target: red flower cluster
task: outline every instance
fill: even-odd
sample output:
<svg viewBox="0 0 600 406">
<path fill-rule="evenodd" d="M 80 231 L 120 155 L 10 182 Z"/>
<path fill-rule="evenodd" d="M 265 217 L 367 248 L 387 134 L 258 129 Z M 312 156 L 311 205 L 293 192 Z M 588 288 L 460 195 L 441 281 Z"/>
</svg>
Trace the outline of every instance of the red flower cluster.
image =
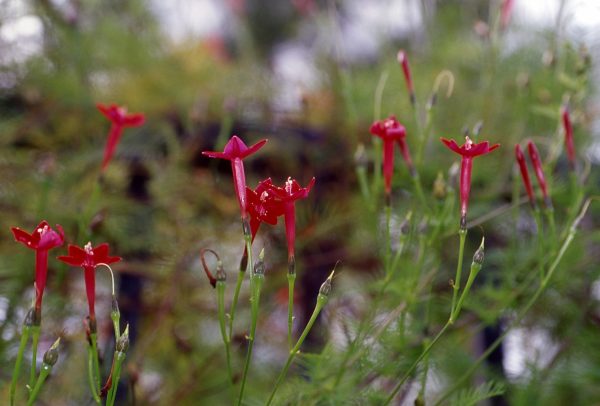
<svg viewBox="0 0 600 406">
<path fill-rule="evenodd" d="M 550 198 L 548 189 L 544 174 L 540 157 L 538 150 L 534 143 L 528 140 L 527 147 L 529 155 L 543 197 L 545 208 L 552 209 L 552 202 Z M 536 208 L 536 202 L 528 173 L 524 155 L 521 150 L 520 144 L 515 145 L 515 152 L 516 158 L 529 200 L 532 208 Z"/>
</svg>

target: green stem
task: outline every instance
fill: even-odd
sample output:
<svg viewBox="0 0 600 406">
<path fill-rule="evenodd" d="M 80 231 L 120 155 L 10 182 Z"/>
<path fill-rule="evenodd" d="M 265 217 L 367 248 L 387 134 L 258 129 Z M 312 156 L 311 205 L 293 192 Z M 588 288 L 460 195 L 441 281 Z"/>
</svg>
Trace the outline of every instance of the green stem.
<svg viewBox="0 0 600 406">
<path fill-rule="evenodd" d="M 471 265 L 470 272 L 465 287 L 451 316 L 451 323 L 454 323 L 458 317 L 462 308 L 463 303 L 477 275 L 481 269 L 481 264 L 474 262 Z"/>
<path fill-rule="evenodd" d="M 296 275 L 295 273 L 287 273 L 288 283 L 288 345 L 291 350 L 293 343 L 292 344 L 293 336 L 293 323 L 294 315 L 293 317 L 294 295 L 294 287 L 295 283 Z"/>
<path fill-rule="evenodd" d="M 385 205 L 386 225 L 386 237 L 385 244 L 384 261 L 385 271 L 386 277 L 390 272 L 391 248 L 391 206 L 389 201 Z"/>
<path fill-rule="evenodd" d="M 229 317 L 229 339 L 231 340 L 233 336 L 233 329 L 234 317 L 237 306 L 239 295 L 244 277 L 245 273 L 245 270 L 240 270 L 237 276 L 237 280 L 231 307 Z"/>
<path fill-rule="evenodd" d="M 94 376 L 94 364 L 93 357 L 94 359 L 93 348 L 91 345 L 88 345 L 87 351 L 88 355 L 87 369 L 88 371 L 88 381 L 92 395 L 94 400 L 97 404 L 101 404 L 100 398 L 98 394 L 98 390 Z"/>
<path fill-rule="evenodd" d="M 106 406 L 113 406 L 115 401 L 122 367 L 122 364 L 125 359 L 127 353 L 115 351 L 114 356 L 116 360 L 115 363 L 115 367 L 113 371 L 112 384 L 111 388 L 108 393 L 107 398 Z"/>
<path fill-rule="evenodd" d="M 218 314 L 220 329 L 223 341 L 225 346 L 227 367 L 228 375 L 231 385 L 233 385 L 233 377 L 231 361 L 230 346 L 230 342 L 229 338 L 227 334 L 225 318 L 225 310 L 224 299 L 225 287 L 226 285 L 224 281 L 217 281 L 216 286 L 217 292 Z"/>
<path fill-rule="evenodd" d="M 364 165 L 359 164 L 356 168 L 356 172 L 357 178 L 362 196 L 365 201 L 371 209 L 371 199 L 370 192 L 368 187 L 368 183 L 366 169 Z"/>
<path fill-rule="evenodd" d="M 46 379 L 52 370 L 52 366 L 51 366 L 43 362 L 39 377 L 37 379 L 33 388 L 27 404 L 27 406 L 32 406 L 34 403 Z"/>
<path fill-rule="evenodd" d="M 487 349 L 474 363 L 450 388 L 446 390 L 436 402 L 435 405 L 439 405 L 461 386 L 473 373 L 480 365 L 501 343 L 510 331 L 515 327 L 520 324 L 527 313 L 544 291 L 553 275 L 566 251 L 574 238 L 578 224 L 586 213 L 592 199 L 588 199 L 584 204 L 578 216 L 573 221 L 569 229 L 567 236 L 544 278 L 541 281 L 537 290 L 518 315 L 504 331 Z"/>
<path fill-rule="evenodd" d="M 244 367 L 240 391 L 238 401 L 238 406 L 242 404 L 243 396 L 248 373 L 249 367 L 251 361 L 257 323 L 261 288 L 264 281 L 264 275 L 260 274 L 256 274 L 251 277 L 250 281 L 252 294 L 251 299 L 251 326 L 250 333 L 248 337 L 248 346 L 247 355 Z"/>
<path fill-rule="evenodd" d="M 421 360 L 425 358 L 429 353 L 433 347 L 440 338 L 451 325 L 451 321 L 449 319 L 444 326 L 432 341 L 427 345 L 423 351 L 407 371 L 402 378 L 396 385 L 386 400 L 384 401 L 383 406 L 388 405 L 392 401 L 415 368 L 417 367 Z"/>
<path fill-rule="evenodd" d="M 32 390 L 36 381 L 37 357 L 37 352 L 40 335 L 40 326 L 34 325 L 30 327 L 31 331 L 32 343 L 32 353 L 31 366 L 29 386 L 29 390 Z"/>
<path fill-rule="evenodd" d="M 22 334 L 18 352 L 12 377 L 10 389 L 10 405 L 13 406 L 14 404 L 16 387 L 18 378 L 20 374 L 21 367 L 24 354 L 25 347 L 29 338 L 31 326 L 24 326 Z"/>
<path fill-rule="evenodd" d="M 454 315 L 456 303 L 458 296 L 458 292 L 460 288 L 463 258 L 464 252 L 464 248 L 467 232 L 466 228 L 460 228 L 459 231 L 460 242 L 457 267 L 455 280 L 453 284 L 453 293 L 451 309 L 451 316 L 450 318 L 453 322 L 455 319 Z"/>
<path fill-rule="evenodd" d="M 101 382 L 101 378 L 99 365 L 99 361 L 97 343 L 97 333 L 91 333 L 90 336 L 92 347 L 93 359 L 93 363 L 95 378 L 95 386 L 98 391 L 100 388 Z"/>
<path fill-rule="evenodd" d="M 295 357 L 308 334 L 312 328 L 320 312 L 327 302 L 328 298 L 326 295 L 319 294 L 317 298 L 317 302 L 312 314 L 307 324 L 300 337 L 293 348 L 290 351 L 285 365 L 278 377 L 274 387 L 266 404 L 268 406 L 271 404 L 279 387 L 286 375 Z"/>
</svg>

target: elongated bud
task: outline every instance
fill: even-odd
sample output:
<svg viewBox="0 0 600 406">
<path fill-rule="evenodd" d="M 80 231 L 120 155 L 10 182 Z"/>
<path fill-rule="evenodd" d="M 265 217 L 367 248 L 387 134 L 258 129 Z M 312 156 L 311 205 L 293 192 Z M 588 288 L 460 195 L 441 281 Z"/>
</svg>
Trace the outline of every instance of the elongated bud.
<svg viewBox="0 0 600 406">
<path fill-rule="evenodd" d="M 519 144 L 515 144 L 515 155 L 520 171 L 523 182 L 532 208 L 535 208 L 536 203 L 535 198 L 528 173 L 527 165 L 526 164 L 524 155 Z"/>
<path fill-rule="evenodd" d="M 552 202 L 549 197 L 547 185 L 545 179 L 544 173 L 542 167 L 541 160 L 537 148 L 533 142 L 529 140 L 528 145 L 528 149 L 529 155 L 533 165 L 537 180 L 543 195 L 544 201 L 546 208 L 551 209 L 552 207 Z"/>
<path fill-rule="evenodd" d="M 319 290 L 319 295 L 324 297 L 328 297 L 331 291 L 332 285 L 332 280 L 335 270 L 331 272 L 331 273 L 324 283 L 321 286 Z"/>
<path fill-rule="evenodd" d="M 414 90 L 408 58 L 404 50 L 400 50 L 397 55 L 397 62 L 402 66 L 403 73 L 409 94 L 410 101 L 413 106 L 415 105 L 416 101 Z"/>
<path fill-rule="evenodd" d="M 128 351 L 129 345 L 129 325 L 128 323 L 123 333 L 119 338 L 117 341 L 116 346 L 116 351 L 118 352 L 125 353 Z"/>
<path fill-rule="evenodd" d="M 359 143 L 356 149 L 354 156 L 355 163 L 357 167 L 366 167 L 368 164 L 368 159 L 364 145 L 365 144 Z"/>
<path fill-rule="evenodd" d="M 58 359 L 59 354 L 58 352 L 58 348 L 60 341 L 60 336 L 45 353 L 43 359 L 43 363 L 48 365 L 50 366 L 54 366 Z"/>
<path fill-rule="evenodd" d="M 570 166 L 571 169 L 574 170 L 576 161 L 574 144 L 572 124 L 567 104 L 561 107 L 561 114 L 564 132 L 565 134 L 565 145 Z"/>
<path fill-rule="evenodd" d="M 438 172 L 437 176 L 433 184 L 433 196 L 436 198 L 441 200 L 445 198 L 447 193 L 447 187 L 442 171 Z"/>
<path fill-rule="evenodd" d="M 111 301 L 111 318 L 120 318 L 120 311 L 117 299 L 118 298 L 114 295 L 113 294 Z"/>
<path fill-rule="evenodd" d="M 30 327 L 35 325 L 39 325 L 39 323 L 36 323 L 36 311 L 34 307 L 31 307 L 27 313 L 23 323 L 26 326 Z"/>
<path fill-rule="evenodd" d="M 477 264 L 481 266 L 483 264 L 484 260 L 484 242 L 485 238 L 483 237 L 481 241 L 481 243 L 479 247 L 476 251 L 473 257 L 473 263 Z"/>
<path fill-rule="evenodd" d="M 265 271 L 264 256 L 264 247 L 260 252 L 258 261 L 254 264 L 254 274 L 257 275 L 264 275 Z"/>
</svg>

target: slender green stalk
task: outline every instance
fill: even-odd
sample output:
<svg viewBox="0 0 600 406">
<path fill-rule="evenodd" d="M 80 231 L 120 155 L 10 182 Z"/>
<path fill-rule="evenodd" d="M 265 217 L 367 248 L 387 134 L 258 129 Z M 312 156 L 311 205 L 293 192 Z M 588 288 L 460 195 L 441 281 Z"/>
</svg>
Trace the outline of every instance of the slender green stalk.
<svg viewBox="0 0 600 406">
<path fill-rule="evenodd" d="M 359 163 L 356 167 L 356 173 L 361 193 L 365 202 L 367 202 L 370 208 L 372 208 L 370 191 L 368 186 L 367 173 L 366 167 Z"/>
<path fill-rule="evenodd" d="M 386 235 L 384 253 L 384 259 L 385 273 L 387 276 L 390 272 L 391 250 L 391 205 L 388 198 L 385 208 L 386 222 Z"/>
<path fill-rule="evenodd" d="M 292 344 L 293 336 L 293 323 L 294 315 L 293 317 L 294 295 L 294 288 L 296 276 L 295 272 L 293 273 L 287 273 L 288 285 L 288 345 L 291 350 L 293 343 Z"/>
<path fill-rule="evenodd" d="M 473 262 L 471 264 L 469 275 L 464 289 L 456 305 L 452 312 L 450 322 L 454 323 L 458 317 L 462 308 L 463 303 L 470 290 L 471 287 L 477 275 L 480 271 L 482 266 L 483 260 L 483 256 L 484 240 L 483 238 L 480 247 L 475 253 Z"/>
<path fill-rule="evenodd" d="M 10 391 L 10 405 L 13 406 L 14 404 L 16 387 L 18 378 L 20 374 L 23 357 L 25 348 L 29 338 L 31 326 L 24 325 L 22 333 L 21 339 L 13 373 L 11 382 Z"/>
<path fill-rule="evenodd" d="M 256 274 L 252 276 L 250 281 L 252 294 L 251 299 L 251 327 L 249 336 L 247 337 L 248 343 L 247 355 L 244 368 L 238 402 L 238 406 L 242 404 L 243 396 L 248 373 L 249 367 L 251 361 L 257 323 L 261 288 L 264 281 L 264 275 L 260 274 Z"/>
<path fill-rule="evenodd" d="M 231 361 L 230 340 L 227 334 L 225 318 L 225 311 L 224 296 L 226 283 L 223 281 L 217 281 L 216 285 L 217 293 L 218 314 L 220 329 L 223 341 L 225 346 L 228 375 L 231 385 L 233 385 L 233 377 Z"/>
<path fill-rule="evenodd" d="M 301 346 L 314 324 L 320 312 L 327 302 L 328 300 L 328 295 L 329 291 L 323 293 L 323 286 L 319 293 L 315 307 L 311 316 L 307 324 L 300 337 L 293 348 L 290 351 L 285 366 L 279 375 L 268 400 L 267 401 L 266 405 L 269 406 L 272 402 L 278 389 L 286 375 L 293 361 Z M 324 285 L 329 282 L 329 290 L 333 274 L 333 272 Z"/>
<path fill-rule="evenodd" d="M 37 352 L 40 335 L 40 325 L 34 325 L 30 327 L 31 331 L 30 331 L 32 339 L 32 354 L 30 376 L 29 387 L 30 392 L 34 386 L 36 381 L 37 357 Z"/>
<path fill-rule="evenodd" d="M 98 389 L 94 375 L 94 364 L 93 357 L 94 359 L 93 348 L 91 345 L 88 345 L 87 351 L 88 359 L 87 361 L 88 381 L 90 388 L 91 393 L 94 400 L 97 404 L 102 404 L 98 393 Z"/>
<path fill-rule="evenodd" d="M 234 317 L 237 306 L 239 295 L 244 277 L 246 271 L 240 269 L 237 276 L 237 280 L 235 288 L 232 302 L 229 314 L 229 338 L 231 339 L 233 336 L 233 329 Z"/>
<path fill-rule="evenodd" d="M 44 363 L 42 366 L 39 377 L 32 388 L 33 388 L 27 404 L 27 406 L 32 406 L 34 403 L 46 379 L 52 370 L 52 366 Z"/>
<path fill-rule="evenodd" d="M 91 345 L 93 358 L 93 362 L 95 387 L 97 391 L 100 389 L 101 378 L 99 365 L 99 361 L 97 343 L 97 333 L 94 332 L 90 334 Z"/>
<path fill-rule="evenodd" d="M 449 388 L 444 392 L 436 402 L 435 405 L 439 405 L 460 387 L 477 369 L 481 364 L 501 343 L 510 331 L 515 327 L 520 324 L 522 320 L 544 291 L 552 277 L 565 253 L 575 236 L 578 225 L 585 214 L 591 202 L 592 198 L 588 198 L 584 204 L 579 214 L 572 222 L 567 235 L 560 249 L 541 282 L 538 288 L 531 298 L 513 321 L 504 331 L 486 350 L 460 378 Z"/>
<path fill-rule="evenodd" d="M 114 354 L 115 360 L 115 367 L 113 371 L 112 384 L 111 388 L 108 393 L 107 397 L 106 406 L 113 406 L 115 401 L 123 362 L 126 356 L 126 353 L 117 351 L 116 350 Z"/>
<path fill-rule="evenodd" d="M 428 205 L 423 190 L 419 174 L 415 170 L 415 175 L 411 176 L 415 189 L 418 198 L 421 205 L 426 212 L 428 209 Z"/>
<path fill-rule="evenodd" d="M 461 276 L 464 251 L 464 247 L 467 233 L 467 229 L 461 227 L 459 230 L 460 243 L 459 247 L 458 260 L 455 281 L 454 279 L 453 286 L 453 293 L 451 309 L 451 320 L 455 319 L 453 316 L 455 309 L 456 303 L 458 296 L 458 292 L 460 288 Z"/>
</svg>

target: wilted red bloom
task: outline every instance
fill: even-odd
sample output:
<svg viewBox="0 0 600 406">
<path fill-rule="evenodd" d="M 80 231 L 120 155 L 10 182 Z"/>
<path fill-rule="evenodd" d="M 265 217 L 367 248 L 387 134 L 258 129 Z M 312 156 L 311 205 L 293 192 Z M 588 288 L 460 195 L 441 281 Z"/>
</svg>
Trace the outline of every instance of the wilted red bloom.
<svg viewBox="0 0 600 406">
<path fill-rule="evenodd" d="M 372 124 L 370 128 L 370 133 L 382 139 L 384 151 L 383 162 L 383 169 L 385 184 L 385 191 L 388 196 L 391 191 L 391 187 L 394 165 L 394 142 L 397 142 L 403 157 L 412 176 L 415 175 L 414 169 L 406 140 L 406 129 L 397 120 L 394 115 L 384 120 L 377 121 Z"/>
<path fill-rule="evenodd" d="M 531 206 L 535 208 L 535 199 L 528 172 L 527 166 L 525 161 L 525 157 L 523 153 L 519 144 L 515 144 L 515 154 L 517 162 L 519 166 L 520 171 Z"/>
<path fill-rule="evenodd" d="M 510 21 L 512 13 L 512 9 L 514 4 L 514 0 L 503 0 L 503 2 L 501 8 L 501 16 L 500 18 L 501 28 L 504 29 L 507 27 Z"/>
<path fill-rule="evenodd" d="M 561 113 L 564 131 L 565 133 L 565 144 L 567 152 L 567 156 L 571 167 L 573 170 L 575 167 L 575 150 L 573 136 L 573 130 L 569 112 L 568 108 L 564 105 L 561 109 Z"/>
<path fill-rule="evenodd" d="M 299 185 L 297 181 L 289 177 L 283 188 L 272 185 L 269 186 L 269 190 L 283 203 L 285 224 L 288 249 L 288 260 L 289 272 L 293 273 L 295 265 L 295 204 L 296 200 L 303 199 L 307 197 L 315 182 L 314 176 L 305 188 L 303 188 Z"/>
<path fill-rule="evenodd" d="M 122 134 L 125 127 L 137 127 L 143 125 L 145 119 L 144 115 L 139 113 L 131 114 L 127 114 L 127 110 L 114 104 L 108 106 L 101 104 L 97 104 L 98 110 L 106 117 L 110 120 L 112 124 L 109 133 L 108 139 L 105 147 L 104 156 L 101 169 L 104 171 L 113 156 Z"/>
<path fill-rule="evenodd" d="M 35 279 L 36 296 L 35 305 L 36 315 L 41 316 L 41 309 L 43 293 L 46 285 L 47 277 L 48 251 L 53 248 L 60 246 L 64 243 L 64 233 L 61 225 L 56 225 L 56 231 L 51 228 L 48 223 L 44 220 L 37 226 L 31 234 L 28 233 L 17 227 L 11 228 L 16 241 L 21 243 L 27 247 L 36 250 Z"/>
<path fill-rule="evenodd" d="M 466 218 L 470 189 L 471 177 L 473 158 L 478 156 L 487 154 L 500 146 L 498 143 L 490 146 L 488 140 L 480 143 L 473 143 L 471 139 L 467 136 L 464 146 L 459 147 L 455 141 L 441 138 L 441 141 L 451 150 L 461 155 L 460 189 L 461 211 L 461 228 L 466 228 Z"/>
<path fill-rule="evenodd" d="M 248 212 L 250 216 L 250 224 L 252 240 L 254 239 L 258 231 L 260 224 L 264 222 L 271 225 L 277 225 L 278 217 L 284 214 L 284 203 L 269 189 L 275 186 L 272 183 L 271 178 L 267 178 L 259 183 L 255 190 L 246 187 L 246 191 L 248 206 Z"/>
<path fill-rule="evenodd" d="M 109 264 L 121 261 L 122 257 L 113 256 L 109 256 L 109 244 L 103 243 L 93 249 L 90 241 L 82 248 L 75 245 L 68 245 L 68 256 L 58 256 L 59 260 L 73 266 L 83 267 L 84 272 L 84 276 L 89 309 L 90 321 L 95 322 L 95 268 L 100 264 Z"/>
<path fill-rule="evenodd" d="M 552 208 L 552 203 L 549 197 L 548 190 L 543 171 L 540 157 L 537 148 L 533 142 L 529 140 L 528 145 L 528 150 L 529 154 L 540 188 L 542 191 L 544 202 L 547 208 Z"/>
<path fill-rule="evenodd" d="M 416 102 L 413 84 L 411 74 L 408 58 L 404 50 L 400 50 L 397 55 L 397 60 L 400 64 L 402 68 L 410 99 L 411 103 L 413 104 Z"/>
<path fill-rule="evenodd" d="M 239 138 L 234 134 L 226 145 L 223 152 L 204 151 L 202 154 L 211 158 L 217 158 L 229 160 L 231 164 L 234 182 L 234 186 L 240 207 L 242 219 L 247 219 L 247 207 L 246 186 L 243 159 L 259 150 L 268 140 L 264 139 L 249 147 Z"/>
</svg>

